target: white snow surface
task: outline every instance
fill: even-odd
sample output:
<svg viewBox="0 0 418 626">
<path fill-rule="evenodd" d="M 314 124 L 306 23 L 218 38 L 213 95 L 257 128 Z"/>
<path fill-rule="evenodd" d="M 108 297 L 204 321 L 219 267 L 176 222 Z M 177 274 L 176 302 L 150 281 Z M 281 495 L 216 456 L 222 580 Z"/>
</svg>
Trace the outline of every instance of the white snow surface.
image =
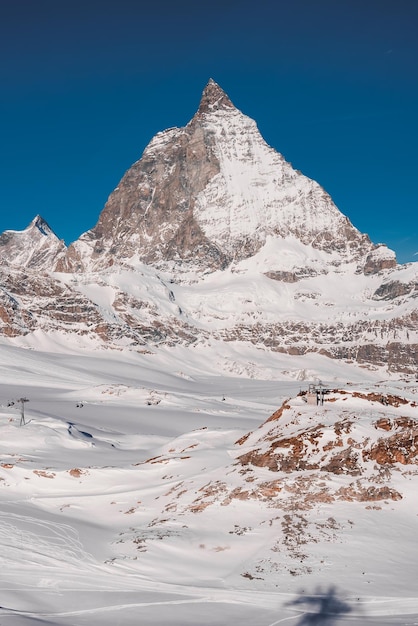
<svg viewBox="0 0 418 626">
<path fill-rule="evenodd" d="M 315 407 L 303 407 L 296 394 L 314 380 L 335 387 L 401 395 L 410 403 L 417 399 L 418 389 L 414 379 L 385 379 L 382 370 L 371 371 L 313 354 L 300 357 L 269 353 L 241 342 L 198 344 L 193 347 L 155 348 L 140 353 L 99 349 L 87 339 L 37 333 L 21 338 L 0 340 L 0 541 L 2 554 L 0 623 L 4 626 L 67 625 L 133 625 L 272 626 L 283 623 L 305 625 L 316 624 L 407 625 L 418 624 L 416 536 L 418 513 L 416 472 L 398 471 L 394 479 L 403 500 L 382 502 L 376 508 L 365 502 L 319 503 L 310 514 L 310 535 L 304 549 L 303 563 L 286 551 L 271 548 L 284 540 L 282 527 L 277 523 L 278 510 L 257 500 L 232 500 L 227 506 L 214 497 L 212 505 L 199 512 L 189 507 L 206 485 L 221 482 L 236 486 L 241 478 L 234 465 L 238 452 L 236 441 L 249 431 L 262 432 L 258 427 L 289 398 L 301 420 L 315 420 Z M 343 408 L 358 415 L 360 430 L 381 414 L 382 406 L 367 408 L 354 396 Z M 327 406 L 327 420 L 338 419 L 338 401 Z M 25 425 L 21 425 L 20 398 L 29 399 L 24 405 Z M 394 414 L 418 417 L 411 403 L 404 412 Z M 331 518 L 335 520 L 335 529 L 323 530 Z M 102 306 L 107 292 L 97 292 Z M 266 469 L 266 478 L 273 479 L 275 473 Z"/>
<path fill-rule="evenodd" d="M 206 115 L 202 123 L 206 131 L 213 135 L 215 152 L 220 164 L 220 171 L 196 198 L 195 216 L 206 235 L 210 239 L 227 245 L 235 240 L 256 235 L 263 243 L 267 234 L 311 231 L 319 234 L 324 228 L 336 232 L 346 220 L 320 185 L 298 172 L 275 150 L 266 143 L 259 133 L 256 122 L 236 109 L 216 110 Z M 312 210 L 317 205 L 317 211 Z"/>
<path fill-rule="evenodd" d="M 56 273 L 56 278 L 68 284 L 99 306 L 105 319 L 115 319 L 115 310 L 112 305 L 117 294 L 122 293 L 146 305 L 139 309 L 131 308 L 129 312 L 141 322 L 152 322 L 156 314 L 167 327 L 175 320 L 188 323 L 195 333 L 215 335 L 242 326 L 250 333 L 256 325 L 303 322 L 307 327 L 322 323 L 335 328 L 336 332 L 342 334 L 354 323 L 364 319 L 362 341 L 385 345 L 388 339 L 386 334 L 377 333 L 372 323 L 415 314 L 416 305 L 415 299 L 406 295 L 391 300 L 375 298 L 374 293 L 384 283 L 400 282 L 413 285 L 417 282 L 418 264 L 414 263 L 368 275 L 356 273 L 357 263 L 347 263 L 333 267 L 333 254 L 304 245 L 293 236 L 280 239 L 268 236 L 264 245 L 254 256 L 236 263 L 226 270 L 213 272 L 202 276 L 193 272 L 184 274 L 180 283 L 174 272 L 157 270 L 132 257 L 125 268 L 116 266 L 100 273 L 89 273 L 84 275 Z M 269 278 L 269 272 L 281 271 L 290 272 L 303 266 L 308 274 L 295 282 L 285 282 Z M 393 339 L 417 343 L 418 329 L 397 328 L 393 330 Z M 300 342 L 310 343 L 314 350 L 318 340 L 305 332 L 300 338 Z"/>
</svg>

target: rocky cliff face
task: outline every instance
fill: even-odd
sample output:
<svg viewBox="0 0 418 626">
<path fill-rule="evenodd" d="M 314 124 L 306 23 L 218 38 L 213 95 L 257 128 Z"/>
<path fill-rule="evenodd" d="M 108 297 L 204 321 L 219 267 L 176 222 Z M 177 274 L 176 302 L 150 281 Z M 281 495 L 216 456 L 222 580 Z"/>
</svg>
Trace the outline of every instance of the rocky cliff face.
<svg viewBox="0 0 418 626">
<path fill-rule="evenodd" d="M 349 222 L 319 185 L 293 169 L 281 155 L 267 145 L 258 132 L 255 122 L 236 109 L 221 88 L 211 79 L 205 89 L 197 112 L 186 127 L 169 129 L 154 137 L 138 162 L 131 167 L 111 195 L 95 226 L 67 249 L 38 215 L 24 232 L 7 231 L 0 236 L 0 333 L 5 336 L 27 335 L 39 329 L 45 332 L 68 333 L 94 338 L 101 345 L 138 347 L 217 340 L 250 342 L 263 349 L 301 355 L 312 352 L 373 367 L 415 373 L 418 356 L 417 308 L 418 263 L 398 267 L 394 253 L 382 244 L 375 245 Z"/>
</svg>

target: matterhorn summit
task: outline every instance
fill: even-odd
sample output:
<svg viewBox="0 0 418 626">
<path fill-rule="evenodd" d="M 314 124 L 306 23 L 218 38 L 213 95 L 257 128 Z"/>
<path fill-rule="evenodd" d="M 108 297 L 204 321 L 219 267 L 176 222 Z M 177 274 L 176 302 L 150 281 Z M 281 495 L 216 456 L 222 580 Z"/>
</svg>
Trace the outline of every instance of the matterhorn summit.
<svg viewBox="0 0 418 626">
<path fill-rule="evenodd" d="M 198 111 L 201 114 L 213 112 L 214 110 L 227 109 L 234 109 L 235 107 L 229 98 L 218 84 L 211 78 L 203 92 Z"/>
<path fill-rule="evenodd" d="M 254 121 L 236 109 L 224 91 L 211 79 L 204 90 L 197 113 L 185 127 L 169 129 L 156 135 L 146 148 L 141 159 L 130 168 L 109 198 L 96 226 L 70 247 L 63 269 L 75 270 L 104 268 L 117 261 L 128 265 L 132 258 L 164 269 L 175 268 L 176 274 L 191 270 L 201 273 L 225 269 L 259 253 L 268 244 L 270 262 L 265 271 L 287 271 L 297 275 L 323 273 L 329 264 L 355 263 L 359 271 L 373 272 L 396 264 L 394 254 L 388 250 L 375 255 L 375 248 L 366 235 L 361 234 L 337 208 L 329 196 L 317 183 L 298 172 L 262 138 Z M 295 258 L 293 244 L 295 237 L 304 247 Z M 276 254 L 271 253 L 271 239 L 276 241 Z M 285 254 L 292 254 L 292 261 L 282 262 Z M 316 251 L 324 252 L 320 259 Z"/>
</svg>

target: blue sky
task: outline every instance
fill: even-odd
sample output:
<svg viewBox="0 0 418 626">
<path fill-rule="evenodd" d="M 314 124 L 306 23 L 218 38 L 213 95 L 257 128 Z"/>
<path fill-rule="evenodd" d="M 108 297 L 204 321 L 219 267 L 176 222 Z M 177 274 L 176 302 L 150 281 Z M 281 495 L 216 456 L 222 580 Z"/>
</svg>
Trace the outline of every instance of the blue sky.
<svg viewBox="0 0 418 626">
<path fill-rule="evenodd" d="M 418 0 L 149 0 L 4 0 L 0 4 L 0 176 L 1 192 L 0 231 L 25 228 L 35 215 L 40 213 L 67 244 L 95 225 L 108 196 L 157 131 L 186 124 L 197 110 L 202 90 L 210 77 L 217 81 L 241 111 L 256 120 L 264 139 L 302 172 L 318 181 L 330 194 L 341 211 L 376 243 L 383 242 L 396 251 L 400 263 L 418 259 L 418 135 Z"/>
</svg>

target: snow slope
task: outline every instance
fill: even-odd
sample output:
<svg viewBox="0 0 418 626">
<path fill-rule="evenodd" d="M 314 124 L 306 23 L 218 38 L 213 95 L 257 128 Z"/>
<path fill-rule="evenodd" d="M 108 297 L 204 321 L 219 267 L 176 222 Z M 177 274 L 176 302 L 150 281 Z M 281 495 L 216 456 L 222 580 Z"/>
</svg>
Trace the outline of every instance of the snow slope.
<svg viewBox="0 0 418 626">
<path fill-rule="evenodd" d="M 0 348 L 0 539 L 3 564 L 0 574 L 2 590 L 0 617 L 2 625 L 71 624 L 223 625 L 238 622 L 244 626 L 270 626 L 284 622 L 294 624 L 418 624 L 416 533 L 418 509 L 416 465 L 395 465 L 389 483 L 403 498 L 368 501 L 333 498 L 305 507 L 310 488 L 303 484 L 307 471 L 284 472 L 253 466 L 253 478 L 238 457 L 276 435 L 277 427 L 288 433 L 322 423 L 324 446 L 342 411 L 356 417 L 356 440 L 379 435 L 373 423 L 382 417 L 417 419 L 417 385 L 414 379 L 385 380 L 381 372 L 336 362 L 319 355 L 293 356 L 267 353 L 243 342 L 154 349 L 143 353 L 89 349 L 63 337 L 39 334 L 2 341 Z M 305 404 L 298 392 L 317 380 L 346 393 L 321 407 Z M 370 402 L 355 396 L 372 392 L 406 398 L 400 407 Z M 323 476 L 332 493 L 358 479 L 345 473 Z M 265 422 L 285 401 L 290 400 L 289 420 Z M 25 426 L 21 426 L 20 398 L 25 398 Z M 252 483 L 257 497 L 239 497 Z M 377 472 L 370 466 L 362 480 Z M 276 496 L 274 483 L 283 490 Z"/>
</svg>

